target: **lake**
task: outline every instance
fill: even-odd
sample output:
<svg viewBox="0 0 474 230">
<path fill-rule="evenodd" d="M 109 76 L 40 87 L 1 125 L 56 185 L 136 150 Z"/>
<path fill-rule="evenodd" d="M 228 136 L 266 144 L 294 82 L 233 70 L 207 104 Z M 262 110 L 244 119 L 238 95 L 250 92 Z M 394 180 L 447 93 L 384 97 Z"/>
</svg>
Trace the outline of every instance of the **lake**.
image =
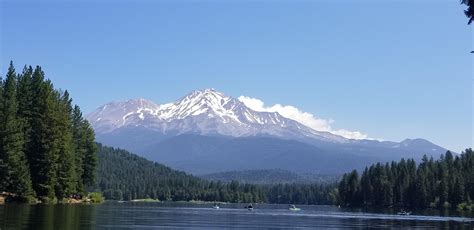
<svg viewBox="0 0 474 230">
<path fill-rule="evenodd" d="M 211 209 L 212 204 L 203 204 L 172 202 L 142 203 L 134 202 L 119 203 L 114 202 L 108 202 L 97 205 L 78 204 L 74 205 L 30 205 L 14 204 L 0 205 L 0 230 L 15 229 L 142 229 L 167 228 L 178 229 L 182 228 L 205 229 L 244 228 L 273 229 L 286 229 L 290 228 L 307 229 L 345 229 L 349 228 L 362 229 L 371 228 L 375 229 L 392 228 L 415 229 L 439 228 L 474 229 L 474 220 L 472 216 L 466 217 L 459 217 L 451 216 L 447 213 L 439 213 L 435 211 L 415 212 L 409 216 L 400 216 L 387 211 L 385 213 L 347 209 L 330 206 L 320 206 L 300 205 L 301 211 L 288 211 L 288 205 L 260 204 L 254 205 L 255 210 L 251 211 L 244 209 L 245 204 L 221 204 L 219 209 Z"/>
</svg>

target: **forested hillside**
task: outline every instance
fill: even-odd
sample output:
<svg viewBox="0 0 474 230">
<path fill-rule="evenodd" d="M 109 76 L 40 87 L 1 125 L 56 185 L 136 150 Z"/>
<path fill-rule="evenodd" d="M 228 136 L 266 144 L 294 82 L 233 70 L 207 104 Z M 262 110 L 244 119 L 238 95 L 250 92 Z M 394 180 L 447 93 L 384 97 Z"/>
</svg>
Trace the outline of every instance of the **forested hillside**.
<svg viewBox="0 0 474 230">
<path fill-rule="evenodd" d="M 287 203 L 306 204 L 330 204 L 335 198 L 331 192 L 336 186 L 305 185 L 301 184 L 269 185 L 263 185 L 245 184 L 234 181 L 227 183 L 209 181 L 195 177 L 179 171 L 174 170 L 158 163 L 152 162 L 124 150 L 107 147 L 98 144 L 99 148 L 98 186 L 103 193 L 106 199 L 122 200 L 126 200 L 150 198 L 162 200 L 185 201 L 193 200 L 212 201 L 235 202 L 242 202 L 246 203 L 253 202 Z"/>
<path fill-rule="evenodd" d="M 215 201 L 250 202 L 260 202 L 265 201 L 265 195 L 261 187 L 253 185 L 247 184 L 211 182 L 189 175 L 183 172 L 174 170 L 161 164 L 150 161 L 124 150 L 103 146 L 98 143 L 99 153 L 98 186 L 104 194 L 106 199 L 125 200 L 149 198 L 164 200 L 187 201 L 192 200 Z"/>
<path fill-rule="evenodd" d="M 417 208 L 438 207 L 468 209 L 472 208 L 472 200 L 474 197 L 474 154 L 472 149 L 468 149 L 459 156 L 455 156 L 449 151 L 437 160 L 425 156 L 420 164 L 417 166 L 414 160 L 405 160 L 384 164 L 375 164 L 364 169 L 361 178 L 356 170 L 344 175 L 342 180 L 339 185 L 339 191 L 340 201 L 342 205 L 351 206 L 397 206 Z"/>
<path fill-rule="evenodd" d="M 17 74 L 11 62 L 5 79 L 0 81 L 0 192 L 7 192 L 15 194 L 20 200 L 29 201 L 36 197 L 46 201 L 64 198 L 72 195 L 85 193 L 86 187 L 94 184 L 95 171 L 97 163 L 93 129 L 83 117 L 79 107 L 74 105 L 67 91 L 56 90 L 50 80 L 45 79 L 45 75 L 40 66 L 34 68 L 25 66 L 21 74 Z"/>
<path fill-rule="evenodd" d="M 231 171 L 216 173 L 201 175 L 198 176 L 207 180 L 227 182 L 236 181 L 242 183 L 261 184 L 265 185 L 280 184 L 328 184 L 337 182 L 340 178 L 340 175 L 325 175 L 305 173 L 306 174 L 300 174 L 285 170 L 279 169 L 262 169 L 260 170 L 253 170 Z"/>
</svg>

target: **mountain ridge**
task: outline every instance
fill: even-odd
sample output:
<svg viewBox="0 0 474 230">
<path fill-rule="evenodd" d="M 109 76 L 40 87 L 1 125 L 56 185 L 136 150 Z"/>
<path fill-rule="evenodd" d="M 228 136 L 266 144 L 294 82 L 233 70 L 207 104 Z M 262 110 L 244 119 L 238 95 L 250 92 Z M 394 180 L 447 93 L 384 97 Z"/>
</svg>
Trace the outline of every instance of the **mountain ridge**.
<svg viewBox="0 0 474 230">
<path fill-rule="evenodd" d="M 201 174 L 223 171 L 267 169 L 277 168 L 302 173 L 341 173 L 355 168 L 359 169 L 378 161 L 384 162 L 404 158 L 420 159 L 423 154 L 438 156 L 445 153 L 446 149 L 420 138 L 408 139 L 398 142 L 364 139 L 360 140 L 350 139 L 327 132 L 317 131 L 276 112 L 258 112 L 251 109 L 236 98 L 230 97 L 213 89 L 196 90 L 174 102 L 159 105 L 146 99 L 133 99 L 125 101 L 108 103 L 86 116 L 95 130 L 98 141 L 111 146 L 123 148 L 140 154 L 151 160 L 162 162 L 173 167 L 190 173 Z"/>
<path fill-rule="evenodd" d="M 235 98 L 227 96 L 213 89 L 206 89 L 202 90 L 196 90 L 174 102 L 160 105 L 145 99 L 135 99 L 119 102 L 113 102 L 102 106 L 86 116 L 98 134 L 109 133 L 127 126 L 141 126 L 166 134 L 178 135 L 187 133 L 216 134 L 236 137 L 249 136 L 255 136 L 259 134 L 266 134 L 286 139 L 297 139 L 301 140 L 314 139 L 335 142 L 348 142 L 349 139 L 327 132 L 317 131 L 306 126 L 292 119 L 283 116 L 277 112 L 258 112 L 249 108 L 242 102 Z"/>
</svg>

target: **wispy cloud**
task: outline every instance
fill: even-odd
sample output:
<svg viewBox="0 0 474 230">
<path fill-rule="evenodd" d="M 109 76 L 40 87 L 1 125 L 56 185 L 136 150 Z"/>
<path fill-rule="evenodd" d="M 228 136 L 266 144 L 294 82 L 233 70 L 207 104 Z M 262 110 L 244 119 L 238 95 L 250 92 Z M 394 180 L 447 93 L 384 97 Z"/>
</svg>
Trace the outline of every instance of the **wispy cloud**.
<svg viewBox="0 0 474 230">
<path fill-rule="evenodd" d="M 277 112 L 283 116 L 287 118 L 295 120 L 317 131 L 326 131 L 338 135 L 351 139 L 369 139 L 367 135 L 361 132 L 357 131 L 351 131 L 343 129 L 339 129 L 335 130 L 331 126 L 335 121 L 331 119 L 325 119 L 319 118 L 310 113 L 302 111 L 294 106 L 277 104 L 270 106 L 266 106 L 262 100 L 245 96 L 240 96 L 238 99 L 251 109 L 256 111 Z"/>
</svg>

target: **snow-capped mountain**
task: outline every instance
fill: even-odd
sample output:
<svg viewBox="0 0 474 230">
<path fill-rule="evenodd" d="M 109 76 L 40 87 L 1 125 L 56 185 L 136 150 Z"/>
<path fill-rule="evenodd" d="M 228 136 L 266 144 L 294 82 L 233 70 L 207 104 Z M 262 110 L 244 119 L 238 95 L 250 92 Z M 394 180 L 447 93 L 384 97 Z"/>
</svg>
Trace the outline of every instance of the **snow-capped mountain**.
<svg viewBox="0 0 474 230">
<path fill-rule="evenodd" d="M 101 143 L 130 150 L 149 159 L 161 162 L 178 169 L 197 174 L 202 174 L 233 170 L 272 169 L 278 168 L 296 172 L 329 174 L 334 173 L 342 173 L 355 168 L 360 169 L 375 162 L 383 162 L 405 158 L 420 159 L 423 154 L 431 155 L 437 157 L 447 150 L 423 139 L 407 139 L 401 142 L 349 139 L 327 132 L 316 131 L 296 121 L 283 116 L 276 112 L 258 112 L 249 108 L 242 102 L 235 98 L 227 96 L 213 89 L 196 90 L 175 102 L 160 105 L 148 100 L 140 99 L 108 103 L 86 116 L 96 132 L 96 138 Z"/>
<path fill-rule="evenodd" d="M 99 134 L 110 133 L 122 128 L 131 127 L 139 127 L 159 132 L 165 135 L 195 134 L 210 135 L 222 135 L 235 137 L 258 136 L 273 136 L 288 139 L 312 139 L 343 143 L 348 141 L 348 139 L 326 132 L 319 132 L 283 116 L 276 112 L 259 112 L 251 110 L 242 102 L 235 98 L 227 96 L 213 89 L 204 89 L 195 91 L 175 102 L 161 105 L 145 99 L 138 99 L 106 104 L 87 116 L 95 130 Z"/>
</svg>

